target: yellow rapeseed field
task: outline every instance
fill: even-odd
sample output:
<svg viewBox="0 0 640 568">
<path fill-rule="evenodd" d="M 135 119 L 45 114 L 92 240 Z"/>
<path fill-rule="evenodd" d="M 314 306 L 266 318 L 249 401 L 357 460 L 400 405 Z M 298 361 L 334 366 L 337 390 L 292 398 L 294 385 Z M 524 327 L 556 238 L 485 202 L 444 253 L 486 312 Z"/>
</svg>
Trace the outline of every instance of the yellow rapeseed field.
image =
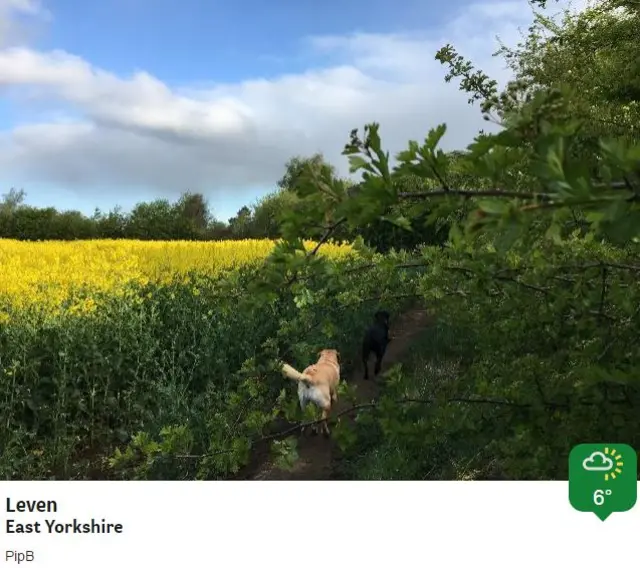
<svg viewBox="0 0 640 568">
<path fill-rule="evenodd" d="M 205 242 L 181 241 L 92 240 L 67 242 L 59 241 L 28 242 L 0 239 L 0 322 L 7 317 L 6 308 L 19 309 L 28 306 L 37 306 L 49 310 L 60 306 L 67 300 L 77 297 L 77 303 L 65 309 L 91 311 L 95 304 L 90 296 L 90 291 L 120 294 L 129 283 L 165 282 L 193 271 L 207 275 L 261 261 L 272 251 L 275 242 L 267 239 Z M 320 253 L 336 258 L 348 255 L 352 248 L 347 245 L 325 244 Z M 311 248 L 316 244 L 309 241 L 304 246 Z"/>
</svg>

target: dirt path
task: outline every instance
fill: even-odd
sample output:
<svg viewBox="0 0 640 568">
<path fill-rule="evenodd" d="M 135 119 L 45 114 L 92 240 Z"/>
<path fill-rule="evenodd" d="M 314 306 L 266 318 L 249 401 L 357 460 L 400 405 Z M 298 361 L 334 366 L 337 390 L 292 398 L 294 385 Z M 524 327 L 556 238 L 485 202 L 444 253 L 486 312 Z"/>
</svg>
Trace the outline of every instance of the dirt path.
<svg viewBox="0 0 640 568">
<path fill-rule="evenodd" d="M 334 448 L 334 443 L 322 436 L 300 435 L 298 445 L 299 459 L 292 471 L 281 470 L 267 460 L 258 466 L 246 479 L 261 480 L 326 480 L 331 479 Z M 417 334 L 425 328 L 428 322 L 427 312 L 423 309 L 412 309 L 400 316 L 392 325 L 391 331 L 393 339 L 389 345 L 384 359 L 381 373 L 394 364 L 400 362 Z M 373 357 L 370 366 L 370 381 L 363 381 L 363 365 L 359 364 L 351 375 L 345 378 L 349 385 L 356 385 L 357 404 L 364 403 L 377 397 L 379 387 L 373 379 Z M 350 403 L 339 399 L 335 414 L 349 407 Z"/>
</svg>

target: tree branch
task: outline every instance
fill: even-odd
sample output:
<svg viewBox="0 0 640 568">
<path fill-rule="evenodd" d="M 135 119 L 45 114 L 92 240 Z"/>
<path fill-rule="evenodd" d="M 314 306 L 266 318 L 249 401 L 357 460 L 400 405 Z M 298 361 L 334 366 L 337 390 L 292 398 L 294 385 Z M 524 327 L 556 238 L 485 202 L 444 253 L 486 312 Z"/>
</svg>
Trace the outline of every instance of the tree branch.
<svg viewBox="0 0 640 568">
<path fill-rule="evenodd" d="M 597 261 L 580 264 L 557 264 L 559 265 L 550 264 L 545 267 L 551 270 L 586 270 L 594 268 L 603 268 L 625 270 L 636 272 L 640 272 L 640 265 L 635 265 L 631 264 L 610 262 Z M 537 268 L 529 265 L 525 265 L 516 268 L 514 267 L 499 269 L 495 274 L 500 275 L 506 272 L 512 272 L 517 273 Z"/>
<path fill-rule="evenodd" d="M 531 408 L 531 404 L 505 400 L 485 398 L 461 398 L 455 397 L 444 400 L 445 404 L 455 403 L 472 404 L 480 404 L 496 406 L 505 406 L 519 408 Z M 258 444 L 278 439 L 302 430 L 303 429 L 322 423 L 322 419 L 310 421 L 297 424 L 275 433 L 264 436 L 251 441 L 252 446 Z M 333 419 L 337 419 L 343 416 L 349 415 L 367 409 L 375 409 L 380 403 L 376 401 L 371 401 L 373 402 L 357 404 L 334 415 Z M 226 449 L 206 454 L 184 454 L 173 456 L 179 459 L 199 459 L 232 453 L 233 449 Z M 436 399 L 427 398 L 427 399 L 406 398 L 393 401 L 395 405 L 416 404 L 428 405 L 438 403 Z M 556 407 L 559 405 L 552 405 Z"/>
<path fill-rule="evenodd" d="M 549 201 L 553 198 L 548 194 L 540 192 L 521 192 L 502 190 L 498 189 L 492 190 L 478 190 L 446 189 L 442 188 L 430 191 L 410 192 L 404 192 L 398 193 L 398 197 L 402 199 L 427 199 L 432 197 L 455 196 L 470 198 L 495 197 L 528 199 L 530 200 L 537 199 L 545 201 Z"/>
<path fill-rule="evenodd" d="M 521 286 L 546 295 L 550 293 L 549 289 L 527 283 L 512 277 L 501 275 L 497 273 L 487 274 L 487 277 L 496 279 L 497 280 L 512 282 Z M 444 268 L 448 270 L 457 271 L 472 275 L 477 277 L 481 275 L 474 271 L 465 267 L 445 266 Z"/>
<path fill-rule="evenodd" d="M 468 198 L 482 198 L 491 197 L 532 200 L 540 200 L 546 204 L 537 207 L 553 206 L 553 196 L 547 193 L 541 192 L 525 192 L 497 189 L 486 190 L 484 189 L 456 189 L 443 187 L 429 191 L 411 192 L 402 192 L 398 193 L 398 198 L 405 199 L 427 199 L 433 197 L 458 196 Z M 626 182 L 614 182 L 609 184 L 593 184 L 597 188 L 627 189 Z M 529 205 L 528 208 L 533 208 L 533 205 Z M 595 200 L 588 200 L 591 203 Z"/>
</svg>

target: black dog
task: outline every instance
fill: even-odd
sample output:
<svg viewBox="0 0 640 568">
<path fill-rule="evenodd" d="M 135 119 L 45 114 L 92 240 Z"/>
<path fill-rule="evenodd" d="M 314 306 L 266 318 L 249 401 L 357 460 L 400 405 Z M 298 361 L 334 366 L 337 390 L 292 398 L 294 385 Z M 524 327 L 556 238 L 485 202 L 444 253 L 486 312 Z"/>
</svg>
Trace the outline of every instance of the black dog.
<svg viewBox="0 0 640 568">
<path fill-rule="evenodd" d="M 374 372 L 374 376 L 378 375 L 387 346 L 390 341 L 389 332 L 389 322 L 390 316 L 388 312 L 384 311 L 377 311 L 374 316 L 374 322 L 367 330 L 364 337 L 362 347 L 362 359 L 364 366 L 364 379 L 369 380 L 368 367 L 368 362 L 371 351 L 376 355 L 376 359 Z"/>
</svg>

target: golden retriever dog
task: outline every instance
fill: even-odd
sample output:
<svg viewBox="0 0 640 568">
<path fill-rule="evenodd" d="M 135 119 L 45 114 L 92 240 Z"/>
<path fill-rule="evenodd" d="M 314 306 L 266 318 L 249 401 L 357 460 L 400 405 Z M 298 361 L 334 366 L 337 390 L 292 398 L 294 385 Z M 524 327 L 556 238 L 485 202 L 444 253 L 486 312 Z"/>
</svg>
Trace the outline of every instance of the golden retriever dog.
<svg viewBox="0 0 640 568">
<path fill-rule="evenodd" d="M 286 363 L 282 367 L 283 374 L 288 378 L 294 380 L 298 383 L 298 395 L 301 408 L 303 412 L 309 403 L 312 403 L 322 410 L 322 428 L 325 436 L 329 436 L 330 432 L 327 421 L 333 405 L 337 400 L 337 390 L 340 378 L 339 352 L 334 349 L 325 349 L 320 351 L 317 363 L 310 365 L 301 373 Z"/>
</svg>

